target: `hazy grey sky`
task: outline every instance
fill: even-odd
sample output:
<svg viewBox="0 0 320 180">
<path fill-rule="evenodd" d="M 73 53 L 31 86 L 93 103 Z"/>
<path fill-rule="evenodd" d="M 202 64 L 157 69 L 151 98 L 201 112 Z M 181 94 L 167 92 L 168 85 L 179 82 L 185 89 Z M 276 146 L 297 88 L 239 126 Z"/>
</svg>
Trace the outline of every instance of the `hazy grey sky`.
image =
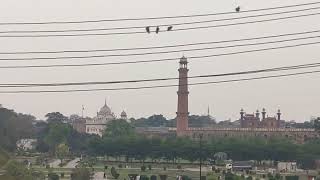
<svg viewBox="0 0 320 180">
<path fill-rule="evenodd" d="M 30 0 L 26 1 L 16 0 L 2 0 L 0 8 L 0 22 L 42 21 L 64 21 L 87 20 L 138 17 L 183 15 L 233 11 L 236 5 L 240 5 L 244 10 L 312 2 L 300 0 L 226 0 L 222 1 L 204 0 L 97 0 Z M 302 121 L 319 114 L 319 74 L 304 76 L 213 85 L 206 85 L 190 87 L 190 114 L 206 114 L 208 104 L 213 115 L 218 119 L 238 118 L 240 107 L 250 113 L 258 109 L 266 108 L 270 116 L 275 115 L 277 109 L 281 108 L 284 119 Z M 152 34 L 113 36 L 26 38 L 1 38 L 0 51 L 40 51 L 123 48 L 166 45 L 232 39 L 316 30 L 320 29 L 319 16 L 308 17 L 272 22 L 179 32 L 161 33 L 157 35 Z M 171 119 L 175 116 L 177 100 L 176 88 L 158 89 L 121 91 L 43 94 L 0 94 L 0 103 L 6 107 L 14 109 L 18 112 L 29 113 L 41 118 L 48 112 L 59 111 L 67 115 L 76 113 L 81 115 L 81 106 L 85 105 L 85 114 L 92 117 L 103 104 L 105 99 L 114 112 L 118 115 L 124 108 L 130 117 L 148 116 L 154 114 L 163 114 Z M 0 69 L 0 83 L 42 83 L 121 80 L 150 78 L 171 77 L 177 76 L 178 62 L 155 63 L 130 65 L 72 68 L 14 69 Z M 319 45 L 310 46 L 254 53 L 212 58 L 201 60 L 189 60 L 190 75 L 209 74 L 239 71 L 245 70 L 319 62 Z M 153 21 L 135 23 L 131 22 L 119 23 L 97 23 L 77 25 L 49 25 L 1 26 L 0 30 L 26 30 L 88 28 L 96 28 L 137 25 L 154 24 Z M 153 59 L 169 57 L 181 57 L 183 52 L 166 55 L 154 55 L 139 57 L 105 58 L 81 60 L 60 60 L 39 62 L 35 61 L 27 62 L 0 62 L 0 65 L 13 65 L 98 62 Z M 242 50 L 249 48 L 237 48 L 225 50 L 211 50 L 195 53 L 185 51 L 184 56 L 191 56 Z M 94 87 L 116 87 L 114 86 L 90 86 Z M 222 18 L 227 16 L 217 16 L 213 18 Z M 191 82 L 207 81 L 204 79 Z M 0 57 L 19 57 L 17 56 L 5 56 Z M 4 89 L 0 90 L 16 90 L 14 89 Z M 157 21 L 160 23 L 169 21 Z M 154 85 L 155 83 L 143 84 Z"/>
</svg>

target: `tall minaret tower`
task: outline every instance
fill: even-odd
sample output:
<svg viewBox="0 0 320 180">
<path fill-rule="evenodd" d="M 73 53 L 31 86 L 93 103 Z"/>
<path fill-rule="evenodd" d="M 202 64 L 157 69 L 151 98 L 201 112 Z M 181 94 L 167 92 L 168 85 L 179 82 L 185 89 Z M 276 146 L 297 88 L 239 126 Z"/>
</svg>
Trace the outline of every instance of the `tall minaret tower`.
<svg viewBox="0 0 320 180">
<path fill-rule="evenodd" d="M 180 60 L 179 65 L 180 63 L 179 74 L 179 85 L 177 95 L 178 93 L 178 98 L 177 117 L 177 135 L 180 136 L 184 135 L 184 133 L 188 128 L 188 114 L 189 116 L 188 107 L 188 93 L 189 95 L 188 86 L 188 71 L 187 64 L 188 64 L 187 60 L 188 59 L 183 56 Z"/>
</svg>

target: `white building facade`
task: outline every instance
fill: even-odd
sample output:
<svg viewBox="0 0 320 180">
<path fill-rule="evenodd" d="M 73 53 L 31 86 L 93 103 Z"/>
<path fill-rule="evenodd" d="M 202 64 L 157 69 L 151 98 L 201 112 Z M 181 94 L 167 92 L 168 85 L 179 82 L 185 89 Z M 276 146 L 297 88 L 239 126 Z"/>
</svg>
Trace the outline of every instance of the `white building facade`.
<svg viewBox="0 0 320 180">
<path fill-rule="evenodd" d="M 98 135 L 102 137 L 104 130 L 106 129 L 107 123 L 111 121 L 116 119 L 116 117 L 114 113 L 112 112 L 110 108 L 105 101 L 105 103 L 103 107 L 101 108 L 99 112 L 97 112 L 97 116 L 91 119 L 87 119 L 86 122 L 85 126 L 86 128 L 86 133 L 90 134 L 94 134 Z M 120 118 L 125 118 L 127 121 L 127 116 L 125 112 L 123 111 L 120 116 L 122 117 Z"/>
<path fill-rule="evenodd" d="M 111 121 L 116 119 L 116 118 L 114 114 L 111 110 L 109 106 L 105 102 L 104 106 L 101 108 L 99 112 L 97 112 L 97 116 L 91 119 L 86 120 L 86 133 L 91 134 L 96 134 L 100 136 L 102 136 L 104 131 L 106 127 L 106 124 Z"/>
</svg>

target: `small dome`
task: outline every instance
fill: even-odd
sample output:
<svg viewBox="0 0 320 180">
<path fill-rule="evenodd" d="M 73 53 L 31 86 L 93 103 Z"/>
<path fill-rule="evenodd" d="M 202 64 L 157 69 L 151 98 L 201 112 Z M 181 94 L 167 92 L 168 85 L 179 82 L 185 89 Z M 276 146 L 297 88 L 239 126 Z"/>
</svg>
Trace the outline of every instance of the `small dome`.
<svg viewBox="0 0 320 180">
<path fill-rule="evenodd" d="M 122 117 L 127 117 L 127 115 L 125 111 L 122 111 L 121 116 Z"/>
<path fill-rule="evenodd" d="M 99 114 L 111 114 L 111 110 L 106 104 L 100 109 Z"/>
</svg>

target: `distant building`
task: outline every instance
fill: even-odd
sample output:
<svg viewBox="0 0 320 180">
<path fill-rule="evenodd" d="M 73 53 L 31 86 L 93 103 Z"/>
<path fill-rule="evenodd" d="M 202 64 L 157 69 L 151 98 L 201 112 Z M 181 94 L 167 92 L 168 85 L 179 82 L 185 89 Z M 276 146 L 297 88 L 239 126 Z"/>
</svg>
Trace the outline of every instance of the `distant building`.
<svg viewBox="0 0 320 180">
<path fill-rule="evenodd" d="M 97 116 L 91 119 L 87 119 L 86 122 L 86 133 L 91 134 L 95 134 L 101 136 L 103 135 L 103 131 L 105 130 L 107 123 L 111 121 L 116 119 L 115 115 L 114 114 L 106 103 L 106 100 L 105 103 L 103 107 L 101 108 L 99 112 L 97 112 Z"/>
<path fill-rule="evenodd" d="M 261 112 L 262 116 L 260 119 L 260 114 L 258 110 L 257 110 L 255 114 L 246 114 L 243 109 L 241 109 L 240 114 L 240 120 L 241 128 L 264 128 L 271 129 L 280 128 L 281 120 L 281 114 L 280 110 L 278 110 L 277 115 L 277 117 L 266 117 L 266 111 L 263 107 L 262 114 Z"/>
<path fill-rule="evenodd" d="M 254 163 L 251 161 L 236 161 L 232 163 L 232 170 L 235 171 L 239 171 L 252 170 L 253 168 Z"/>
<path fill-rule="evenodd" d="M 16 144 L 17 148 L 25 151 L 31 150 L 35 149 L 35 148 L 37 141 L 36 139 L 22 139 L 18 140 Z"/>
<path fill-rule="evenodd" d="M 279 172 L 296 172 L 297 170 L 297 163 L 295 162 L 278 162 L 277 169 Z"/>
<path fill-rule="evenodd" d="M 125 111 L 122 111 L 120 115 L 120 119 L 126 120 L 129 124 L 130 123 L 130 119 L 128 119 L 127 114 Z"/>
</svg>

